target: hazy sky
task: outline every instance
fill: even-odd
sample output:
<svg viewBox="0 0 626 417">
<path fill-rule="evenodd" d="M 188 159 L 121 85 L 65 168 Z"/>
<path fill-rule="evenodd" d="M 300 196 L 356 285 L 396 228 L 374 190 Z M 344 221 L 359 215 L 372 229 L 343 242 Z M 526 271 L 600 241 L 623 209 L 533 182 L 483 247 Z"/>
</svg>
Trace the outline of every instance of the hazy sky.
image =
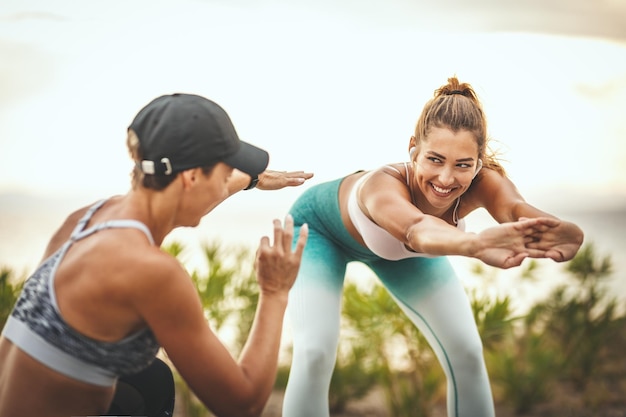
<svg viewBox="0 0 626 417">
<path fill-rule="evenodd" d="M 127 126 L 140 108 L 160 94 L 179 92 L 198 93 L 219 102 L 229 113 L 241 137 L 271 151 L 270 168 L 282 170 L 306 169 L 317 174 L 306 186 L 353 172 L 407 159 L 407 144 L 424 103 L 452 74 L 473 85 L 484 103 L 490 128 L 511 177 L 531 202 L 560 216 L 572 209 L 626 207 L 626 0 L 437 0 L 350 0 L 0 0 L 0 237 L 0 262 L 16 267 L 37 263 L 49 237 L 69 208 L 54 210 L 54 205 L 86 204 L 95 199 L 127 191 L 131 166 L 124 143 Z M 228 242 L 256 243 L 261 235 L 271 233 L 271 218 L 284 215 L 303 187 L 276 192 L 248 191 L 218 207 L 199 227 L 174 230 L 170 238 L 193 244 L 215 238 Z M 583 225 L 588 239 L 598 243 L 601 254 L 624 249 L 623 216 L 590 216 Z M 33 208 L 11 203 L 16 192 L 49 198 Z M 485 223 L 468 222 L 477 231 Z"/>
<path fill-rule="evenodd" d="M 550 194 L 610 195 L 609 202 L 626 202 L 626 2 L 622 0 L 530 0 L 518 2 L 446 0 L 432 2 L 413 0 L 309 0 L 301 1 L 205 0 L 85 0 L 1 0 L 0 9 L 0 193 L 15 192 L 105 195 L 127 191 L 130 166 L 124 143 L 126 128 L 138 110 L 153 98 L 164 93 L 183 92 L 202 94 L 217 101 L 229 112 L 242 138 L 269 149 L 272 169 L 304 169 L 316 172 L 315 182 L 407 158 L 407 144 L 422 106 L 451 74 L 473 84 L 485 105 L 493 138 L 497 139 L 509 172 L 523 192 Z"/>
</svg>

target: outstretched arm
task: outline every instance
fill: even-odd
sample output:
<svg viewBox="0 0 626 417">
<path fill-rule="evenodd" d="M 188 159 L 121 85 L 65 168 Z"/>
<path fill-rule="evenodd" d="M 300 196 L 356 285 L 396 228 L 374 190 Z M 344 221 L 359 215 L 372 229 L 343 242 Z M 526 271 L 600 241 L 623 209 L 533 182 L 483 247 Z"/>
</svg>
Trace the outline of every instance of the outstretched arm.
<svg viewBox="0 0 626 417">
<path fill-rule="evenodd" d="M 533 234 L 526 244 L 526 248 L 545 252 L 545 257 L 550 258 L 558 262 L 566 261 L 573 258 L 583 243 L 584 235 L 582 230 L 574 223 L 562 220 L 537 208 L 526 202 L 510 180 L 493 171 L 485 170 L 485 173 L 472 196 L 482 199 L 482 204 L 499 223 L 535 218 L 550 219 L 537 226 Z"/>
<path fill-rule="evenodd" d="M 361 188 L 359 196 L 364 212 L 378 225 L 403 242 L 405 246 L 416 252 L 439 256 L 456 255 L 476 258 L 490 265 L 502 268 L 518 266 L 527 257 L 544 257 L 545 253 L 541 250 L 528 248 L 526 244 L 536 232 L 538 226 L 555 221 L 551 219 L 539 218 L 511 222 L 488 229 L 478 234 L 465 232 L 450 224 L 435 215 L 424 213 L 414 205 L 404 182 L 384 171 L 378 171 L 368 178 Z"/>
<path fill-rule="evenodd" d="M 527 243 L 532 240 L 538 228 L 551 224 L 552 219 L 539 218 L 527 219 L 498 225 L 484 230 L 479 233 L 467 233 L 433 216 L 423 215 L 421 219 L 408 227 L 405 240 L 406 245 L 417 252 L 426 253 L 433 255 L 456 255 L 475 258 L 489 265 L 505 269 L 520 265 L 525 258 L 542 258 L 547 256 L 544 250 L 528 248 Z"/>
<path fill-rule="evenodd" d="M 256 188 L 263 190 L 276 190 L 288 187 L 298 186 L 304 184 L 306 180 L 312 178 L 314 174 L 303 171 L 281 171 L 267 170 L 259 175 L 258 181 Z M 250 183 L 251 179 L 249 175 L 243 172 L 234 169 L 229 181 L 229 196 L 246 188 Z"/>
</svg>

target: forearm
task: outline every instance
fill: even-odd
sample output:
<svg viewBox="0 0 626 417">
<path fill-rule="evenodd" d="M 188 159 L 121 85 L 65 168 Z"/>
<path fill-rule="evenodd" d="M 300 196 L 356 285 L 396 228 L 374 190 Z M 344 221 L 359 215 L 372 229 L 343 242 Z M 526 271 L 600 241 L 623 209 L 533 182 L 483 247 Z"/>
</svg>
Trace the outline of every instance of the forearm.
<svg viewBox="0 0 626 417">
<path fill-rule="evenodd" d="M 511 219 L 508 221 L 516 221 L 522 218 L 533 218 L 542 217 L 557 218 L 555 216 L 543 211 L 524 201 L 515 204 L 511 211 Z"/>
<path fill-rule="evenodd" d="M 251 178 L 248 174 L 235 169 L 232 173 L 228 181 L 228 192 L 230 196 L 246 188 L 250 184 Z"/>
<path fill-rule="evenodd" d="M 261 293 L 259 300 L 255 317 L 250 333 L 239 359 L 239 364 L 249 383 L 252 388 L 251 403 L 252 415 L 259 414 L 263 409 L 272 391 L 275 382 L 284 317 L 287 304 L 287 294 L 266 296 Z"/>
<path fill-rule="evenodd" d="M 469 233 L 452 226 L 440 219 L 429 216 L 425 216 L 420 221 L 414 224 L 407 230 L 405 244 L 415 252 L 439 256 L 452 255 L 456 255 L 470 257 L 475 257 L 476 253 L 480 250 L 480 238 L 474 233 Z"/>
</svg>

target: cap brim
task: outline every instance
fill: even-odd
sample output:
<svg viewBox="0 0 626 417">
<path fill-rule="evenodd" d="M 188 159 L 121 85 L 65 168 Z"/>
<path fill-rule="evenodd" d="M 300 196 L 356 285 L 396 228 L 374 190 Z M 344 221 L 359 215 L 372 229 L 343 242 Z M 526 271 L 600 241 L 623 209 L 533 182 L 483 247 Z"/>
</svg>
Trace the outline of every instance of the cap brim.
<svg viewBox="0 0 626 417">
<path fill-rule="evenodd" d="M 252 177 L 256 177 L 261 173 L 266 170 L 269 162 L 269 155 L 266 151 L 248 143 L 240 140 L 240 150 L 233 155 L 222 161 L 232 167 L 246 173 Z"/>
</svg>

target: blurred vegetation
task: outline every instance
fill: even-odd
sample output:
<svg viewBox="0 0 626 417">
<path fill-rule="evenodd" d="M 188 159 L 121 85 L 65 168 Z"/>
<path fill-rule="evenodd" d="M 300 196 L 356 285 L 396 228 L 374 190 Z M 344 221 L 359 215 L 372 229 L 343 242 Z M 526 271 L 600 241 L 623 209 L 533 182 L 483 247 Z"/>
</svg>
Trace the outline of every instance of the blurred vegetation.
<svg viewBox="0 0 626 417">
<path fill-rule="evenodd" d="M 4 326 L 22 289 L 26 276 L 19 276 L 9 267 L 3 265 L 0 269 L 0 329 L 4 328 Z"/>
<path fill-rule="evenodd" d="M 511 295 L 490 296 L 479 290 L 467 290 L 482 339 L 496 403 L 503 405 L 521 415 L 602 415 L 602 410 L 626 408 L 626 319 L 623 302 L 610 294 L 606 281 L 613 275 L 611 257 L 596 254 L 594 246 L 588 243 L 574 259 L 562 265 L 563 284 L 549 291 L 522 314 L 514 312 Z M 396 417 L 409 416 L 427 417 L 433 415 L 434 406 L 446 403 L 446 380 L 434 354 L 425 339 L 405 316 L 384 288 L 377 284 L 363 290 L 348 279 L 345 286 L 342 314 L 342 330 L 337 362 L 331 383 L 330 395 L 331 413 L 340 413 L 353 400 L 363 397 L 375 388 L 384 391 L 388 415 Z M 244 247 L 229 247 L 215 242 L 201 247 L 206 263 L 206 272 L 190 271 L 191 276 L 203 304 L 207 321 L 236 358 L 243 347 L 254 316 L 258 293 L 253 267 L 254 252 Z M 21 288 L 23 277 L 17 277 L 8 267 L 0 271 L 0 323 L 4 323 Z M 211 416 L 177 375 L 177 407 L 186 417 Z M 554 279 L 542 271 L 540 263 L 532 261 L 519 270 L 521 282 Z M 281 353 L 281 363 L 276 382 L 276 390 L 284 389 L 288 380 L 290 355 L 288 350 Z M 477 263 L 471 271 L 488 284 L 498 279 L 499 270 Z M 176 242 L 163 249 L 181 259 L 186 249 Z"/>
</svg>

